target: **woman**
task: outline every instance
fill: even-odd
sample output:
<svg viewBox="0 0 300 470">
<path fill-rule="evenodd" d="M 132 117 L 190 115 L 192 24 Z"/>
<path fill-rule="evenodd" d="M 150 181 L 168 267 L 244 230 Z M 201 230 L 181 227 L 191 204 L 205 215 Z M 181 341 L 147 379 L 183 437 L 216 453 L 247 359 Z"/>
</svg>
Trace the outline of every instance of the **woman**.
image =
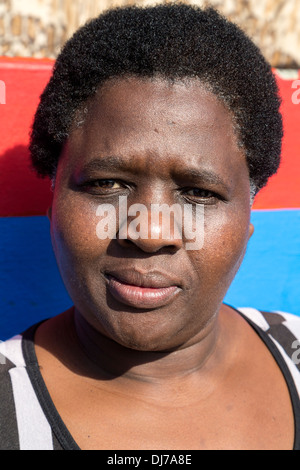
<svg viewBox="0 0 300 470">
<path fill-rule="evenodd" d="M 146 9 L 130 8 L 112 10 L 87 24 L 67 43 L 57 61 L 53 75 L 43 95 L 35 117 L 30 145 L 33 164 L 39 175 L 52 177 L 54 195 L 49 214 L 53 247 L 63 280 L 75 305 L 70 310 L 33 327 L 22 335 L 3 344 L 1 351 L 6 358 L 1 374 L 1 449 L 299 449 L 299 369 L 286 350 L 292 351 L 300 335 L 299 318 L 286 314 L 269 314 L 251 310 L 246 315 L 221 303 L 242 261 L 253 227 L 249 221 L 253 197 L 277 170 L 280 156 L 282 128 L 277 87 L 270 68 L 254 45 L 238 28 L 211 9 L 205 10 L 183 5 L 166 5 Z"/>
</svg>

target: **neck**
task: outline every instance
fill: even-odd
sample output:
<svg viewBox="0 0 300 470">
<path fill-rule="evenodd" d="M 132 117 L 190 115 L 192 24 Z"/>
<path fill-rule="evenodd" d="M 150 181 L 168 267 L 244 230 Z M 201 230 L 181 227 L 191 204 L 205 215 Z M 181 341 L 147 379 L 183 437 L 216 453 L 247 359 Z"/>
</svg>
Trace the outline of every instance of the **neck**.
<svg viewBox="0 0 300 470">
<path fill-rule="evenodd" d="M 212 358 L 215 354 L 219 343 L 220 331 L 219 323 L 217 317 L 212 320 L 198 335 L 189 340 L 189 342 L 171 351 L 140 351 L 127 348 L 119 344 L 105 336 L 91 326 L 75 308 L 74 310 L 74 322 L 76 333 L 79 343 L 81 349 L 84 353 L 85 360 L 89 362 L 94 372 L 103 378 L 110 379 L 122 377 L 136 382 L 153 383 L 176 380 L 176 378 L 188 377 L 201 369 L 207 370 L 209 361 L 212 364 Z"/>
</svg>

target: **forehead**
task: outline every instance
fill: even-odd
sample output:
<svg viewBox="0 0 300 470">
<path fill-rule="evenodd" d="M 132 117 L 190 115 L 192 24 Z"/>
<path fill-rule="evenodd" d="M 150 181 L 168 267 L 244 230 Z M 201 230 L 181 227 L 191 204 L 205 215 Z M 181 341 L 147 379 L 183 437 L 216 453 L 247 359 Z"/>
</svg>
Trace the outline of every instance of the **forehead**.
<svg viewBox="0 0 300 470">
<path fill-rule="evenodd" d="M 230 113 L 225 107 L 199 80 L 189 79 L 178 81 L 169 81 L 165 79 L 144 79 L 131 77 L 120 79 L 112 79 L 107 81 L 88 102 L 85 111 L 88 125 L 101 118 L 112 119 L 114 123 L 120 121 L 129 127 L 134 122 L 135 127 L 137 123 L 149 125 L 155 118 L 161 118 L 161 124 L 174 125 L 179 124 L 185 126 L 198 126 L 201 122 L 201 127 L 212 127 L 229 131 L 233 131 L 233 123 Z"/>
<path fill-rule="evenodd" d="M 231 115 L 224 105 L 196 79 L 173 82 L 162 79 L 141 79 L 131 78 L 110 80 L 101 87 L 93 98 L 86 103 L 84 111 L 77 118 L 70 136 L 68 144 L 69 159 L 77 163 L 103 156 L 120 156 L 127 160 L 127 164 L 133 166 L 140 164 L 143 157 L 147 157 L 148 166 L 154 162 L 156 166 L 166 165 L 166 159 L 170 165 L 181 165 L 191 162 L 209 167 L 212 163 L 231 171 L 241 164 L 245 166 L 245 159 L 238 145 Z"/>
</svg>

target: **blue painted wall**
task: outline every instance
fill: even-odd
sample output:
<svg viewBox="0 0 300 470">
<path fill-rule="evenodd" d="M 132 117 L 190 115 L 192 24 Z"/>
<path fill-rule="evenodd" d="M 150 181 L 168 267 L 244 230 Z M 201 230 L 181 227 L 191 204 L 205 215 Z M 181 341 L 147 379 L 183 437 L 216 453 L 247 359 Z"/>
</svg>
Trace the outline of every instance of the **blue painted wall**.
<svg viewBox="0 0 300 470">
<path fill-rule="evenodd" d="M 58 271 L 52 250 L 49 232 L 49 221 L 44 215 L 33 217 L 4 217 L 0 219 L 0 341 L 22 331 L 39 320 L 53 316 L 70 307 L 72 303 L 64 287 Z M 236 307 L 249 306 L 271 311 L 278 310 L 290 312 L 300 316 L 300 210 L 268 210 L 264 211 L 253 211 L 252 216 L 255 232 L 249 243 L 247 252 L 243 263 L 225 299 L 226 302 Z"/>
</svg>

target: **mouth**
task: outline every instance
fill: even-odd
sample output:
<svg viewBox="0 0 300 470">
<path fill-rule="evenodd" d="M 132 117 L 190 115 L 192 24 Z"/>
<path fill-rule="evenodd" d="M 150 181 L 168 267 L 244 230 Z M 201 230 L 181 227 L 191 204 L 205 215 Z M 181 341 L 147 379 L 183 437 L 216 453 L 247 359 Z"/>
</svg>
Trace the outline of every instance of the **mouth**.
<svg viewBox="0 0 300 470">
<path fill-rule="evenodd" d="M 142 275 L 136 271 L 125 271 L 127 272 L 112 273 L 106 273 L 105 276 L 109 292 L 117 301 L 131 307 L 143 309 L 154 309 L 168 304 L 177 296 L 182 289 L 177 282 L 169 277 L 157 272 L 147 273 Z"/>
</svg>

